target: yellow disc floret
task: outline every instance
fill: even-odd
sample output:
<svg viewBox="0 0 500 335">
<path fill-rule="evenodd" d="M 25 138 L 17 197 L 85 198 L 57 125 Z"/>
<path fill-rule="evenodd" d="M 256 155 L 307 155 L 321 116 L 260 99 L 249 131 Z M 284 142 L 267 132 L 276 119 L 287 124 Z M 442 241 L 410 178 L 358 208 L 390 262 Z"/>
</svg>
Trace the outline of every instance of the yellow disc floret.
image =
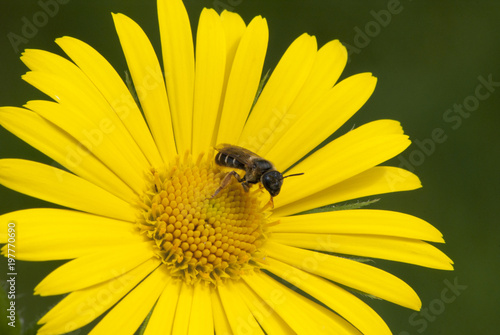
<svg viewBox="0 0 500 335">
<path fill-rule="evenodd" d="M 236 279 L 245 271 L 253 271 L 257 266 L 254 260 L 258 255 L 258 249 L 264 241 L 263 229 L 267 220 L 265 205 L 264 192 L 257 190 L 245 192 L 240 184 L 235 180 L 214 197 L 212 197 L 226 173 L 213 163 L 213 159 L 204 159 L 201 155 L 195 163 L 190 156 L 186 155 L 182 163 L 178 158 L 173 165 L 163 169 L 151 169 L 149 189 L 142 196 L 141 213 L 138 224 L 142 232 L 154 241 L 158 249 L 158 254 L 173 277 L 179 278 L 190 284 L 203 280 L 215 284 L 227 278 Z"/>
</svg>

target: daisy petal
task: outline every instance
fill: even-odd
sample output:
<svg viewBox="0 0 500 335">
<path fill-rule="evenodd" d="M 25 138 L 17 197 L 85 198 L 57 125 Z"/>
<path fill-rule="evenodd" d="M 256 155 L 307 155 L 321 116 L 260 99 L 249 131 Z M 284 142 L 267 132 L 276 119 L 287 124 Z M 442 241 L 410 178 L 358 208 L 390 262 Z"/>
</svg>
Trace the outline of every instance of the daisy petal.
<svg viewBox="0 0 500 335">
<path fill-rule="evenodd" d="M 148 167 L 149 163 L 132 137 L 108 102 L 89 79 L 75 64 L 60 56 L 41 50 L 26 50 L 21 58 L 26 65 L 34 70 L 22 76 L 24 80 L 46 94 L 59 103 L 57 104 L 46 101 L 37 103 L 32 102 L 26 107 L 40 114 L 46 119 L 65 130 L 78 140 L 116 173 L 135 173 L 139 175 Z M 38 110 L 31 108 L 41 105 L 49 109 Z M 117 151 L 112 155 L 108 155 L 112 150 Z M 126 180 L 126 175 L 121 175 L 122 179 Z M 69 126 L 65 127 L 66 122 Z"/>
<path fill-rule="evenodd" d="M 267 231 L 274 232 L 307 233 L 332 234 L 378 235 L 380 235 L 422 240 L 441 243 L 444 242 L 441 232 L 425 221 L 415 216 L 397 212 L 382 210 L 358 209 L 356 210 L 348 210 L 291 216 L 281 218 L 279 225 L 270 226 Z"/>
<path fill-rule="evenodd" d="M 142 242 L 145 238 L 137 234 L 137 229 L 132 223 L 75 211 L 45 208 L 24 210 L 8 213 L 0 216 L 1 227 L 7 227 L 8 222 L 15 222 L 17 234 L 23 238 L 16 240 L 16 258 L 21 260 L 40 261 L 70 259 L 93 253 L 103 245 L 119 245 Z M 5 245 L 1 253 L 7 252 Z"/>
<path fill-rule="evenodd" d="M 189 330 L 189 327 L 191 315 L 191 308 L 193 301 L 194 290 L 192 285 L 190 285 L 183 283 L 179 294 L 172 331 L 171 334 L 187 334 Z"/>
<path fill-rule="evenodd" d="M 221 13 L 220 18 L 221 22 L 224 29 L 225 36 L 226 56 L 225 69 L 224 74 L 225 74 L 223 94 L 225 94 L 225 90 L 227 83 L 231 70 L 236 52 L 238 48 L 239 44 L 246 29 L 246 26 L 243 20 L 238 14 L 225 10 Z"/>
<path fill-rule="evenodd" d="M 155 306 L 152 314 L 148 322 L 144 335 L 169 334 L 171 333 L 172 327 L 176 313 L 178 299 L 182 283 L 169 280 Z"/>
<path fill-rule="evenodd" d="M 212 289 L 205 285 L 195 285 L 194 290 L 193 299 L 192 303 L 188 334 L 197 335 L 214 335 L 214 329 L 212 311 L 210 291 Z"/>
<path fill-rule="evenodd" d="M 304 173 L 303 176 L 287 179 L 283 186 L 281 195 L 276 199 L 277 207 L 282 206 L 320 191 L 356 175 L 397 155 L 410 145 L 408 137 L 402 134 L 402 130 L 398 122 L 390 120 L 379 120 L 361 126 L 336 139 L 314 153 L 289 171 L 290 174 L 299 173 Z"/>
<path fill-rule="evenodd" d="M 39 283 L 35 289 L 35 293 L 44 296 L 61 294 L 89 287 L 103 282 L 121 275 L 148 260 L 155 254 L 150 242 L 144 242 L 142 243 L 125 244 L 118 246 L 108 246 L 95 249 L 93 254 L 88 254 L 68 262 L 58 268 L 52 272 Z"/>
<path fill-rule="evenodd" d="M 275 242 L 290 246 L 306 249 L 331 252 L 339 254 L 354 255 L 366 257 L 383 259 L 407 263 L 432 268 L 446 270 L 452 270 L 452 260 L 437 248 L 425 242 L 418 240 L 385 236 L 363 235 L 319 234 L 297 233 L 274 233 L 271 238 Z"/>
<path fill-rule="evenodd" d="M 421 302 L 419 298 L 412 288 L 400 279 L 384 271 L 369 265 L 343 258 L 307 250 L 286 246 L 269 240 L 265 245 L 263 249 L 267 252 L 268 256 L 276 259 L 298 268 L 360 291 L 367 293 L 402 306 L 416 310 L 421 309 Z"/>
<path fill-rule="evenodd" d="M 269 126 L 277 123 L 289 109 L 310 73 L 317 54 L 317 45 L 316 38 L 307 34 L 303 34 L 292 43 L 283 56 L 266 84 L 255 105 L 245 125 L 239 141 L 238 141 L 243 147 L 247 147 L 253 151 L 257 151 L 262 145 L 273 130 Z"/>
<path fill-rule="evenodd" d="M 102 94 L 120 118 L 142 151 L 148 159 L 151 165 L 158 166 L 162 164 L 161 158 L 155 143 L 138 107 L 132 95 L 121 78 L 108 61 L 94 49 L 87 44 L 77 39 L 68 37 L 56 39 L 56 42 L 85 74 Z"/>
<path fill-rule="evenodd" d="M 163 268 L 159 268 L 152 273 L 117 304 L 97 325 L 88 335 L 106 334 L 134 334 L 146 317 L 156 302 L 166 284 L 171 278 Z"/>
<path fill-rule="evenodd" d="M 281 262 L 267 256 L 265 262 L 261 263 L 264 268 L 287 281 L 320 301 L 326 305 L 348 321 L 358 329 L 365 335 L 376 335 L 391 334 L 390 330 L 380 316 L 376 313 L 371 308 L 358 298 L 344 289 L 336 285 L 331 282 L 303 271 L 299 269 Z"/>
<path fill-rule="evenodd" d="M 246 30 L 246 26 L 242 18 L 237 14 L 225 10 L 220 14 L 220 19 L 224 30 L 226 51 L 225 64 L 224 76 L 219 108 L 216 122 L 214 126 L 212 142 L 215 146 L 217 139 L 222 110 L 225 99 L 227 87 L 231 70 L 236 53 L 237 50 L 242 37 Z"/>
<path fill-rule="evenodd" d="M 63 299 L 38 321 L 38 324 L 44 324 L 37 332 L 41 335 L 49 335 L 67 333 L 84 326 L 97 318 L 122 298 L 159 265 L 161 261 L 157 259 L 151 258 L 150 259 L 128 272 L 118 277 L 82 290 L 72 292 Z"/>
<path fill-rule="evenodd" d="M 135 221 L 135 209 L 129 204 L 89 182 L 68 172 L 46 165 L 40 163 L 18 159 L 2 159 L 0 162 L 0 184 L 24 194 L 67 207 L 95 214 L 117 219 L 133 222 Z"/>
<path fill-rule="evenodd" d="M 282 115 L 281 119 L 276 118 L 274 124 L 266 125 L 272 129 L 272 134 L 267 138 L 265 143 L 257 150 L 258 154 L 264 157 L 268 157 L 268 153 L 271 148 L 283 141 L 282 137 L 288 132 L 293 125 L 301 120 L 311 118 L 316 111 L 310 107 L 317 105 L 331 89 L 340 76 L 347 62 L 347 50 L 337 39 L 324 45 L 318 52 L 309 76 L 288 110 Z M 331 116 L 333 108 L 327 111 L 327 116 Z M 316 126 L 313 130 L 319 130 Z M 322 123 L 329 126 L 327 122 Z M 320 130 L 324 130 L 323 126 Z"/>
<path fill-rule="evenodd" d="M 143 110 L 160 153 L 164 161 L 168 161 L 169 159 L 177 154 L 174 138 L 168 100 L 162 71 L 152 45 L 144 32 L 133 20 L 122 14 L 113 14 L 113 19 L 127 62 L 141 106 Z"/>
<path fill-rule="evenodd" d="M 113 139 L 107 135 L 113 133 L 113 126 L 109 127 L 103 125 L 109 125 L 106 118 L 99 126 L 79 111 L 67 106 L 53 102 L 47 101 L 29 101 L 24 107 L 31 110 L 52 123 L 59 128 L 63 129 L 79 143 L 79 145 L 76 150 L 77 154 L 82 156 L 90 153 L 100 160 L 135 192 L 140 193 L 144 185 L 141 179 L 144 172 L 149 166 L 145 160 L 142 164 L 127 153 L 121 150 L 125 144 L 119 138 Z M 47 81 L 53 81 L 43 74 L 30 72 L 30 77 L 37 77 L 37 80 Z"/>
<path fill-rule="evenodd" d="M 305 111 L 301 114 L 297 114 L 296 121 L 285 128 L 284 133 L 279 135 L 279 141 L 275 141 L 276 145 L 266 154 L 266 158 L 273 162 L 283 171 L 299 160 L 330 136 L 362 107 L 374 91 L 377 79 L 369 73 L 364 73 L 349 77 L 336 85 L 331 89 L 323 94 L 321 98 L 305 107 Z M 295 149 L 291 153 L 286 149 L 291 147 Z M 314 126 L 322 123 L 321 127 Z M 300 146 L 294 145 L 301 142 Z M 290 115 L 289 119 L 293 119 Z M 292 115 L 293 111 L 289 113 Z"/>
<path fill-rule="evenodd" d="M 251 333 L 252 334 L 264 334 L 260 326 L 247 306 L 238 299 L 234 299 L 238 294 L 234 284 L 228 281 L 228 285 L 218 285 L 218 292 L 226 315 L 232 330 L 233 334 Z"/>
<path fill-rule="evenodd" d="M 194 75 L 195 70 L 193 45 L 191 28 L 187 12 L 181 0 L 159 0 L 157 4 L 163 57 L 164 69 L 166 76 L 166 83 L 170 108 L 172 115 L 172 120 L 178 152 L 182 153 L 191 148 L 193 103 Z"/>
<path fill-rule="evenodd" d="M 239 295 L 246 304 L 260 325 L 267 334 L 279 335 L 280 334 L 292 334 L 293 330 L 289 326 L 270 306 L 253 291 L 248 286 L 246 283 L 238 283 L 237 287 Z"/>
<path fill-rule="evenodd" d="M 268 28 L 266 20 L 259 16 L 251 21 L 242 37 L 235 55 L 228 82 L 224 102 L 216 143 L 236 143 L 240 135 L 255 97 L 259 84 L 268 42 Z"/>
<path fill-rule="evenodd" d="M 370 169 L 316 193 L 284 206 L 277 208 L 273 211 L 273 216 L 285 216 L 328 205 L 359 198 L 373 195 L 394 192 L 413 190 L 422 187 L 418 177 L 410 172 L 400 168 L 384 166 L 377 166 Z"/>
<path fill-rule="evenodd" d="M 4 107 L 0 109 L 0 125 L 21 139 L 77 175 L 90 182 L 108 191 L 122 199 L 127 201 L 134 198 L 134 192 L 98 159 L 91 153 L 85 150 L 82 145 L 65 131 L 45 119 L 39 115 L 27 109 L 14 107 Z"/>
<path fill-rule="evenodd" d="M 222 304 L 221 299 L 217 291 L 218 290 L 211 290 L 212 309 L 213 313 L 215 333 L 218 334 L 231 334 L 231 328 Z"/>
<path fill-rule="evenodd" d="M 336 314 L 330 311 L 273 279 L 266 274 L 262 273 L 253 273 L 244 277 L 245 282 L 265 301 L 271 302 L 271 306 L 277 314 L 281 316 L 286 323 L 298 334 L 341 334 L 350 335 L 357 334 L 362 335 L 354 327 Z"/>
<path fill-rule="evenodd" d="M 198 26 L 196 42 L 196 65 L 194 89 L 193 132 L 193 146 L 192 151 L 195 156 L 209 147 L 215 146 L 214 139 L 214 131 L 221 103 L 221 96 L 225 75 L 225 65 L 226 49 L 224 31 L 219 15 L 213 10 L 203 9 Z"/>
</svg>

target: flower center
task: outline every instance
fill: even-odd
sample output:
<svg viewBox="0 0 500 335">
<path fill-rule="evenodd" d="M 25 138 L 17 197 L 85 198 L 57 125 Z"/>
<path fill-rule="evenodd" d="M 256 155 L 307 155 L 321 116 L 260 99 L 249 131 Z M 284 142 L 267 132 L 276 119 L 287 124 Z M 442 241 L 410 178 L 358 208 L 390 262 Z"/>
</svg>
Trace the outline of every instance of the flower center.
<svg viewBox="0 0 500 335">
<path fill-rule="evenodd" d="M 240 184 L 235 179 L 216 196 L 212 197 L 226 173 L 209 158 L 204 159 L 202 154 L 195 163 L 188 154 L 183 161 L 178 157 L 173 165 L 160 170 L 151 170 L 149 190 L 142 195 L 141 214 L 138 225 L 142 232 L 154 241 L 158 249 L 158 255 L 173 276 L 192 284 L 202 280 L 215 284 L 224 279 L 237 279 L 244 271 L 252 271 L 258 267 L 254 260 L 258 255 L 258 250 L 265 239 L 263 232 L 267 217 L 265 193 L 258 189 L 245 192 Z"/>
</svg>

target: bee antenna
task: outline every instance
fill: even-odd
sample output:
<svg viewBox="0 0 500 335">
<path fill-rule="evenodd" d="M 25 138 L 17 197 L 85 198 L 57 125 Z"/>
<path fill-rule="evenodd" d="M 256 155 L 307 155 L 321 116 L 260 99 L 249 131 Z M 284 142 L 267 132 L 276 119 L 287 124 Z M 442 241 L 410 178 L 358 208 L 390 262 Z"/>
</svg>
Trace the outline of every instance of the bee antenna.
<svg viewBox="0 0 500 335">
<path fill-rule="evenodd" d="M 283 176 L 283 179 L 289 177 L 302 175 L 305 173 L 296 173 L 298 174 L 294 174 Z"/>
</svg>

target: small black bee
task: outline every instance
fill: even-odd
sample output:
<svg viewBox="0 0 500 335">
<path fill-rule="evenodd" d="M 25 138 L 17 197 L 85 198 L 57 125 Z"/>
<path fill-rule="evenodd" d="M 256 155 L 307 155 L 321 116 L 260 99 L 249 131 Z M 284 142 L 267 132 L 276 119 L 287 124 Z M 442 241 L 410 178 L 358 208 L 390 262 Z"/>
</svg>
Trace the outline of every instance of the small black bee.
<svg viewBox="0 0 500 335">
<path fill-rule="evenodd" d="M 245 175 L 241 178 L 236 171 L 232 171 L 226 175 L 222 181 L 220 186 L 215 192 L 212 197 L 213 198 L 223 189 L 228 186 L 231 181 L 231 177 L 236 178 L 241 184 L 247 193 L 251 185 L 261 182 L 262 186 L 270 193 L 271 199 L 279 194 L 283 183 L 283 179 L 292 176 L 302 175 L 304 173 L 289 175 L 284 177 L 279 171 L 277 171 L 272 163 L 249 150 L 238 146 L 227 144 L 220 144 L 215 148 L 218 152 L 215 158 L 215 163 L 220 166 L 239 169 L 245 171 Z"/>
</svg>

